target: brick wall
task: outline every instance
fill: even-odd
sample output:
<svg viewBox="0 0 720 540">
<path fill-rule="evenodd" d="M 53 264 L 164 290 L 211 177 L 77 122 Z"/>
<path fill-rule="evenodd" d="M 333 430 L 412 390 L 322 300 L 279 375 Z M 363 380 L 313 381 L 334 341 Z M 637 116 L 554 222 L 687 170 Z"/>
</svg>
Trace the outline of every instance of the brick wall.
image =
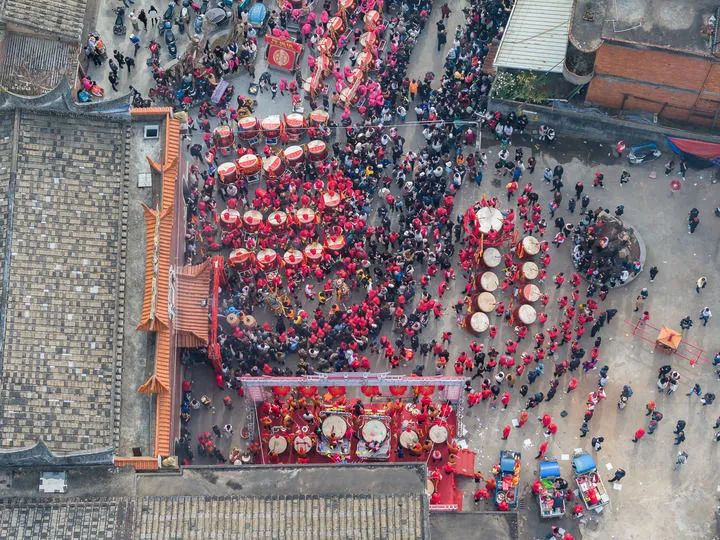
<svg viewBox="0 0 720 540">
<path fill-rule="evenodd" d="M 595 76 L 590 84 L 586 98 L 588 102 L 616 109 L 638 109 L 660 114 L 664 117 L 704 124 L 711 123 L 712 117 L 720 107 L 720 63 L 707 59 L 676 53 L 645 49 L 637 49 L 604 43 L 597 52 L 595 64 Z"/>
</svg>

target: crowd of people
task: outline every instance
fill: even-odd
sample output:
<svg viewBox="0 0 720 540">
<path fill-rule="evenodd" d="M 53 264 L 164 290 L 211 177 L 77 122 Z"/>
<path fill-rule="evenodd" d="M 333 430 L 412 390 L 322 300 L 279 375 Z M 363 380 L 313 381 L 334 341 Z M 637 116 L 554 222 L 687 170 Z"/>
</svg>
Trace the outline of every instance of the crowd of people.
<svg viewBox="0 0 720 540">
<path fill-rule="evenodd" d="M 236 144 L 230 152 L 213 138 L 213 127 L 221 123 L 237 129 L 237 121 L 254 110 L 253 100 L 239 95 L 235 104 L 232 84 L 216 104 L 208 99 L 221 79 L 246 69 L 253 79 L 258 36 L 245 24 L 241 41 L 206 51 L 198 66 L 171 80 L 155 62 L 150 68 L 157 84 L 152 97 L 165 99 L 188 113 L 186 141 L 193 157 L 187 206 L 186 263 L 196 263 L 237 248 L 303 251 L 308 243 L 343 237 L 343 247 L 325 250 L 320 260 L 272 268 L 227 266 L 221 300 L 219 337 L 221 364 L 215 379 L 225 407 L 232 408 L 233 392 L 242 395 L 241 376 L 290 375 L 406 368 L 421 376 L 429 364 L 437 375 L 449 370 L 468 379 L 465 398 L 469 409 L 483 402 L 506 409 L 512 401 L 523 402 L 516 429 L 523 429 L 533 410 L 554 399 L 558 391 L 568 393 L 577 390 L 580 378 L 597 369 L 597 383 L 587 396 L 580 437 L 590 434 L 594 412 L 608 396 L 609 367 L 602 353 L 602 332 L 618 312 L 605 301 L 609 291 L 643 270 L 639 261 L 618 254 L 626 245 L 596 235 L 609 213 L 589 208 L 591 200 L 579 181 L 567 207 L 572 215 L 579 204 L 577 224 L 555 216 L 563 199 L 563 171 L 561 165 L 535 175 L 535 158 L 507 146 L 527 128 L 527 117 L 486 112 L 492 76 L 483 70 L 490 42 L 502 36 L 512 2 L 472 0 L 464 11 L 465 25 L 456 28 L 439 82 L 431 71 L 420 81 L 407 74 L 417 35 L 429 24 L 431 5 L 427 0 L 408 1 L 377 30 L 387 45 L 379 54 L 372 77 L 383 100 L 364 100 L 353 108 L 338 98 L 347 83 L 345 68 L 354 66 L 353 43 L 347 43 L 328 82 L 319 96 L 310 96 L 311 108 L 324 108 L 332 115 L 328 125 L 311 134 L 326 141 L 332 153 L 320 161 L 306 161 L 256 185 L 240 180 L 232 185 L 220 182 L 218 164 L 250 152 L 270 157 L 277 149 Z M 505 296 L 498 302 L 488 334 L 454 356 L 453 333 L 442 324 L 448 316 L 461 323 L 480 272 L 475 255 L 482 244 L 465 215 L 470 202 L 460 200 L 468 182 L 482 183 L 485 174 L 506 180 L 507 201 L 493 198 L 482 202 L 502 211 L 504 221 L 520 234 L 542 238 L 537 283 L 545 284 L 552 251 L 571 238 L 576 272 L 551 276 L 558 297 L 553 303 L 546 292 L 540 299 L 537 327 L 515 324 L 510 307 L 520 291 L 519 259 L 512 243 L 504 246 L 501 290 Z M 221 227 L 219 215 L 225 208 L 294 215 L 300 208 L 312 208 L 319 218 L 308 226 L 290 219 L 286 228 L 263 226 L 252 232 Z M 308 48 L 326 33 L 331 4 L 327 1 L 320 16 L 305 19 L 273 13 L 271 31 L 282 36 L 289 20 L 298 19 Z M 192 463 L 193 455 L 192 412 L 210 404 L 199 402 L 186 380 L 182 407 L 184 460 Z M 196 432 L 197 452 L 223 463 L 227 458 L 215 443 L 233 433 L 231 424 Z M 273 81 L 269 74 L 260 77 L 258 99 L 274 99 L 278 91 L 302 97 L 302 77 Z M 407 148 L 402 124 L 409 109 L 414 109 L 426 143 L 420 149 Z M 475 148 L 478 127 L 495 135 L 502 145 L 496 161 Z M 635 443 L 656 429 L 663 415 L 648 403 L 649 425 L 636 431 Z M 657 388 L 671 394 L 678 386 L 679 374 L 661 370 Z M 207 364 L 207 350 L 185 350 L 185 364 Z M 557 420 L 545 413 L 539 416 L 547 438 L 558 433 Z M 449 8 L 444 4 L 437 26 L 439 44 L 444 45 Z M 256 316 L 257 326 L 230 325 L 229 316 Z M 448 298 L 452 283 L 461 276 L 465 281 L 461 297 Z M 539 187 L 551 185 L 552 200 L 545 209 L 540 201 Z M 634 392 L 625 384 L 617 406 L 624 410 Z M 328 207 L 324 195 L 340 194 L 340 206 Z M 538 460 L 548 451 L 549 439 L 537 443 Z M 595 432 L 591 445 L 599 452 L 605 438 Z M 546 241 L 547 220 L 553 220 L 557 231 Z M 498 338 L 498 326 L 507 324 L 512 335 Z M 603 174 L 597 173 L 592 186 L 603 189 Z M 705 393 L 703 405 L 711 405 L 714 395 Z M 502 434 L 506 440 L 513 428 L 508 424 Z M 476 501 L 491 491 L 486 484 Z"/>
</svg>

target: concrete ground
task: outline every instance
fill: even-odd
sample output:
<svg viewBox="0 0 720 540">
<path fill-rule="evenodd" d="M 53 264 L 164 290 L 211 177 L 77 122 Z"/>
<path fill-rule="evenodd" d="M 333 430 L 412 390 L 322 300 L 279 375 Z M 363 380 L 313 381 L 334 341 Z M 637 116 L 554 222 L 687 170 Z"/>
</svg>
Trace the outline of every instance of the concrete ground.
<svg viewBox="0 0 720 540">
<path fill-rule="evenodd" d="M 717 535 L 715 511 L 719 487 L 715 471 L 720 447 L 713 440 L 713 425 L 720 412 L 717 403 L 702 408 L 697 397 L 684 396 L 695 381 L 706 391 L 719 393 L 718 379 L 708 361 L 720 347 L 715 318 L 703 329 L 696 317 L 705 305 L 720 313 L 720 289 L 713 271 L 718 264 L 717 222 L 711 211 L 718 205 L 718 187 L 710 183 L 710 170 L 691 170 L 679 193 L 672 194 L 662 168 L 667 155 L 653 164 L 630 168 L 632 180 L 622 188 L 617 180 L 626 162 L 611 158 L 609 144 L 564 140 L 561 132 L 559 143 L 552 150 L 528 138 L 520 142 L 527 156 L 534 152 L 538 162 L 536 173 L 523 178 L 534 183 L 546 205 L 550 192 L 542 180 L 543 167 L 562 163 L 566 172 L 561 215 L 570 220 L 566 204 L 576 180 L 583 180 L 593 208 L 601 205 L 612 210 L 619 204 L 625 204 L 625 216 L 642 234 L 647 247 L 646 269 L 654 265 L 661 271 L 652 285 L 646 272 L 625 288 L 612 291 L 602 306 L 620 310 L 615 320 L 603 329 L 601 364 L 609 365 L 608 399 L 597 408 L 588 438 L 578 438 L 586 395 L 596 387 L 597 371 L 582 377 L 580 387 L 571 395 L 562 393 L 532 412 L 552 414 L 561 429 L 551 442 L 549 456 L 559 459 L 564 475 L 571 481 L 570 462 L 562 458 L 578 448 L 590 451 L 590 437 L 604 435 L 604 447 L 596 456 L 600 470 L 608 479 L 617 466 L 628 472 L 618 489 L 610 489 L 611 504 L 602 513 L 569 525 L 584 538 L 712 538 Z M 537 421 L 531 421 L 523 429 L 513 429 L 508 441 L 500 441 L 501 428 L 517 416 L 525 401 L 515 392 L 506 412 L 481 403 L 465 416 L 468 444 L 478 452 L 477 468 L 488 473 L 502 447 L 523 451 L 521 521 L 528 538 L 545 536 L 551 524 L 538 522 L 537 505 L 529 494 L 529 485 L 536 478 L 537 467 L 533 457 L 544 437 Z M 686 359 L 655 354 L 651 344 L 632 334 L 633 300 L 641 288 L 647 286 L 651 294 L 646 304 L 654 327 L 666 324 L 675 328 L 686 314 L 696 320 L 686 339 L 704 350 L 704 360 L 692 367 Z M 190 427 L 194 434 L 228 422 L 235 426 L 235 436 L 218 444 L 226 455 L 232 446 L 243 446 L 239 434 L 248 412 L 238 401 L 232 411 L 222 408 L 208 369 L 199 365 L 185 374 L 195 380 L 195 393 L 212 393 L 218 408 L 195 415 Z M 434 23 L 440 15 L 436 10 L 414 54 L 410 76 L 422 76 L 427 71 L 439 72 L 443 59 L 436 51 Z M 465 209 L 484 194 L 504 198 L 505 178 L 494 181 L 489 170 L 481 187 L 468 183 L 463 188 L 458 211 Z M 471 336 L 458 329 L 450 313 L 428 327 L 421 338 L 428 341 L 445 330 L 454 330 L 452 357 L 467 349 Z M 682 375 L 680 390 L 673 396 L 660 395 L 655 388 L 656 368 L 669 361 Z M 637 444 L 630 442 L 636 428 L 647 425 L 643 404 L 653 398 L 665 416 L 655 435 L 648 435 Z M 689 462 L 679 471 L 672 471 L 677 453 L 671 434 L 678 419 L 687 420 L 686 441 L 679 447 L 689 453 Z M 572 271 L 568 244 L 554 253 L 550 274 Z M 278 97 L 276 103 L 260 96 L 259 114 L 289 111 L 289 100 Z M 693 206 L 699 208 L 701 223 L 694 235 L 687 234 L 686 215 Z M 624 384 L 630 384 L 635 392 L 627 408 L 621 412 L 615 405 Z M 465 509 L 490 510 L 488 502 L 475 506 L 471 499 L 474 483 L 465 482 Z M 422 140 L 417 128 L 406 128 L 407 149 L 416 149 Z M 487 133 L 483 133 L 483 147 L 493 163 L 499 148 Z M 554 287 L 548 285 L 550 323 L 557 321 Z M 606 189 L 593 189 L 590 182 L 596 170 L 605 173 Z M 460 295 L 463 284 L 459 279 L 446 294 L 446 305 Z M 708 275 L 709 285 L 698 295 L 693 286 L 700 275 Z M 448 27 L 451 33 L 457 23 L 461 2 L 450 2 L 454 12 Z M 511 336 L 511 329 L 502 325 L 494 345 L 498 346 Z M 133 75 L 130 80 L 141 92 L 150 77 Z M 546 392 L 550 376 L 546 373 L 532 388 Z M 110 52 L 115 47 L 111 31 L 104 32 Z M 144 68 L 144 50 L 138 56 L 138 72 Z M 241 93 L 247 82 L 242 76 L 236 86 Z M 373 367 L 380 372 L 387 367 L 381 364 Z M 141 31 L 144 47 L 149 40 Z M 428 365 L 425 373 L 432 373 L 434 366 Z M 258 64 L 257 75 L 265 69 Z M 104 85 L 108 87 L 105 67 Z"/>
</svg>

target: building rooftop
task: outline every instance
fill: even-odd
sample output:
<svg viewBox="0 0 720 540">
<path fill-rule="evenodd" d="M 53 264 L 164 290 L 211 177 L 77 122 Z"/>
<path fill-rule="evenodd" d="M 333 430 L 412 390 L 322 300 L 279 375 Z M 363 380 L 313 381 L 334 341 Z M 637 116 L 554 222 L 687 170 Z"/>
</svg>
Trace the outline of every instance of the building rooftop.
<svg viewBox="0 0 720 540">
<path fill-rule="evenodd" d="M 0 0 L 0 21 L 7 23 L 11 30 L 13 25 L 23 28 L 28 28 L 42 31 L 56 36 L 60 36 L 78 42 L 81 38 L 87 6 L 87 0 L 48 0 L 41 2 L 29 0 Z"/>
<path fill-rule="evenodd" d="M 709 18 L 714 15 L 720 6 L 716 0 L 695 0 L 691 3 L 684 0 L 625 0 L 614 2 L 607 0 L 576 0 L 570 31 L 570 39 L 576 47 L 585 52 L 595 51 L 604 40 L 641 44 L 702 55 L 708 55 L 712 53 L 713 40 L 717 41 L 715 29 L 708 37 L 703 32 Z"/>
<path fill-rule="evenodd" d="M 99 471 L 94 480 L 96 494 L 102 485 L 102 499 L 90 495 L 85 484 L 93 481 L 86 473 L 71 470 L 68 475 L 68 495 L 29 497 L 25 495 L 35 483 L 37 474 L 17 479 L 19 489 L 1 490 L 3 496 L 14 494 L 13 498 L 0 498 L 0 537 L 18 539 L 87 540 L 129 538 L 140 540 L 170 539 L 187 540 L 209 538 L 235 540 L 296 539 L 301 540 L 374 539 L 421 540 L 430 537 L 428 521 L 428 501 L 424 491 L 424 466 L 371 466 L 334 468 L 329 476 L 327 465 L 291 468 L 250 466 L 233 469 L 183 469 L 180 475 L 138 475 L 133 478 L 126 473 L 112 475 Z"/>
<path fill-rule="evenodd" d="M 32 447 L 41 437 L 53 452 L 78 452 L 117 446 L 121 369 L 125 259 L 129 138 L 129 121 L 109 117 L 61 115 L 18 108 L 0 114 L 0 219 L 4 236 L 1 241 L 2 287 L 0 299 L 0 416 L 0 449 Z"/>
</svg>

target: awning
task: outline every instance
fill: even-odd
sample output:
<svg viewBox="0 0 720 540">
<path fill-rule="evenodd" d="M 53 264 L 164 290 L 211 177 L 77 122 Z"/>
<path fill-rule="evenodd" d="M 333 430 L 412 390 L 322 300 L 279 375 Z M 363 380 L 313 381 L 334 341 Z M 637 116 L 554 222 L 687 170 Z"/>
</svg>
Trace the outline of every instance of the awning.
<svg viewBox="0 0 720 540">
<path fill-rule="evenodd" d="M 495 58 L 494 64 L 496 68 L 502 68 L 561 73 L 568 43 L 569 26 L 572 15 L 573 0 L 516 0 Z"/>
<path fill-rule="evenodd" d="M 703 165 L 711 164 L 720 165 L 720 144 L 690 139 L 686 139 L 673 137 L 667 137 L 668 144 L 673 151 L 683 157 L 692 157 L 705 162 L 710 162 Z"/>
<path fill-rule="evenodd" d="M 178 332 L 178 347 L 199 347 L 207 344 L 209 331 L 208 301 L 211 275 L 210 261 L 209 259 L 201 264 L 181 267 L 177 271 L 176 314 L 175 328 Z"/>
</svg>

